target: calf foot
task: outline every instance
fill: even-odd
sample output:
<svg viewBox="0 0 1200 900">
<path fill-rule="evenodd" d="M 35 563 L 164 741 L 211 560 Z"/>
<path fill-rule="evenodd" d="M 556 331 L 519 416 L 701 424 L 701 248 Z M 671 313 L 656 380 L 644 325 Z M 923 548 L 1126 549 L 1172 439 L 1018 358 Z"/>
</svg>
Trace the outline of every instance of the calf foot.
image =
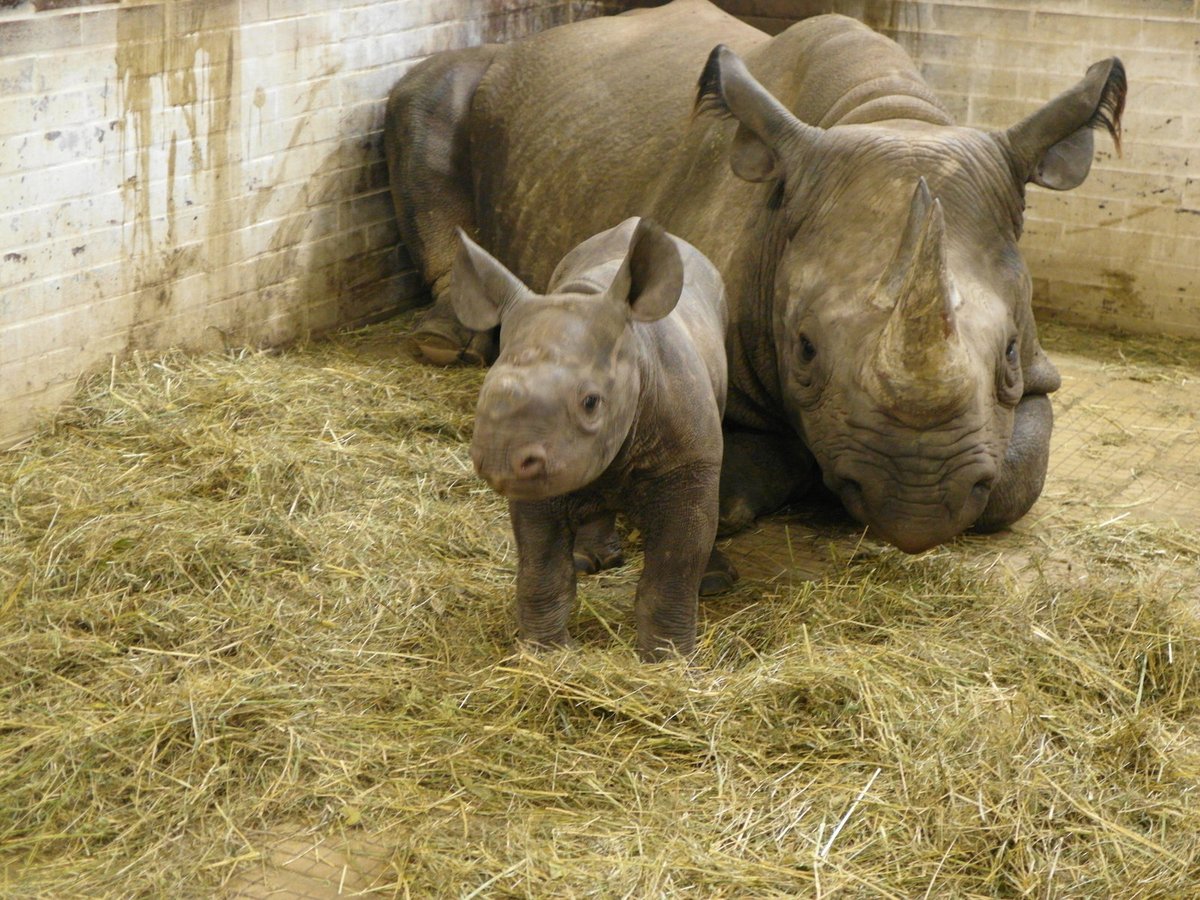
<svg viewBox="0 0 1200 900">
<path fill-rule="evenodd" d="M 607 569 L 615 568 L 624 564 L 625 560 L 623 551 L 618 541 L 615 545 L 596 547 L 584 547 L 576 546 L 573 554 L 574 568 L 577 573 L 589 575 Z"/>
<path fill-rule="evenodd" d="M 568 650 L 577 649 L 577 644 L 565 629 L 557 635 L 546 637 L 535 638 L 529 637 L 519 638 L 517 642 L 518 655 L 523 654 L 534 656 L 541 656 L 559 650 Z"/>
<path fill-rule="evenodd" d="M 716 596 L 730 591 L 739 578 L 736 568 L 724 553 L 714 547 L 712 551 L 699 587 L 699 596 L 704 597 Z"/>
</svg>

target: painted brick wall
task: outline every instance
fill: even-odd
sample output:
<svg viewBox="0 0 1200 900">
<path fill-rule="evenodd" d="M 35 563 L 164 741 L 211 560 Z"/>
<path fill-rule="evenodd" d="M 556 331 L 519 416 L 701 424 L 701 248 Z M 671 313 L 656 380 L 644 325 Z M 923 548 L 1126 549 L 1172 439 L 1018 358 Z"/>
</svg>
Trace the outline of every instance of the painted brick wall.
<svg viewBox="0 0 1200 900">
<path fill-rule="evenodd" d="M 918 63 L 927 80 L 961 122 L 984 128 L 1006 128 L 1082 77 L 1089 63 L 1116 54 L 1126 64 L 1129 80 L 1123 155 L 1117 159 L 1106 135 L 1097 135 L 1098 160 L 1084 186 L 1062 194 L 1030 186 L 1023 248 L 1035 278 L 1035 303 L 1040 315 L 1110 328 L 1200 337 L 1200 49 L 1200 0 L 785 0 L 717 0 L 722 7 L 773 34 L 800 18 L 827 12 L 849 14 L 896 39 Z"/>
<path fill-rule="evenodd" d="M 422 289 L 397 239 L 387 191 L 380 132 L 385 91 L 412 63 L 434 51 L 491 40 L 511 39 L 547 26 L 640 3 L 628 0 L 0 0 L 0 447 L 15 442 L 73 390 L 78 375 L 132 349 L 179 345 L 192 348 L 274 344 L 381 316 L 422 298 Z M 1063 195 L 1031 187 L 1025 250 L 1035 275 L 1035 300 L 1042 314 L 1108 326 L 1200 336 L 1200 184 L 1190 159 L 1200 139 L 1200 0 L 731 0 L 719 0 L 727 9 L 772 32 L 798 18 L 833 10 L 856 16 L 901 41 L 960 120 L 980 127 L 1005 127 L 1080 77 L 1090 61 L 1116 52 L 1126 61 L 1131 81 L 1124 156 L 1116 160 L 1102 136 L 1100 158 L 1085 186 Z"/>
<path fill-rule="evenodd" d="M 369 321 L 421 298 L 422 288 L 398 242 L 387 186 L 380 129 L 387 90 L 410 65 L 434 51 L 512 37 L 604 11 L 601 0 L 75 0 L 0 0 L 0 448 L 18 441 L 73 391 L 78 375 L 130 350 L 181 346 L 195 349 L 284 343 L 341 325 Z"/>
</svg>

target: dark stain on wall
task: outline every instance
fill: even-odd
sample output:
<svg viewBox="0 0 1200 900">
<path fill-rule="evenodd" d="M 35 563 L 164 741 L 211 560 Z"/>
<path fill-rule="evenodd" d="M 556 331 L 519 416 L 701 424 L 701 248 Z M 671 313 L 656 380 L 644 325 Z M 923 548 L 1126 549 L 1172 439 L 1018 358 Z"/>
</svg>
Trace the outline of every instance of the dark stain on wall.
<svg viewBox="0 0 1200 900">
<path fill-rule="evenodd" d="M 1112 269 L 1105 269 L 1100 273 L 1105 283 L 1101 309 L 1105 314 L 1141 318 L 1152 318 L 1153 312 L 1141 295 L 1135 276 L 1129 272 Z"/>
<path fill-rule="evenodd" d="M 117 53 L 120 153 L 134 171 L 124 182 L 125 220 L 131 225 L 126 251 L 131 261 L 131 288 L 136 298 L 129 333 L 129 349 L 158 347 L 164 322 L 173 312 L 176 281 L 203 271 L 211 275 L 213 295 L 223 296 L 232 289 L 230 266 L 237 261 L 236 233 L 242 214 L 234 199 L 234 151 L 239 115 L 238 47 L 240 6 L 236 0 L 215 0 L 206 4 L 164 4 L 120 9 L 117 13 Z M 176 191 L 189 190 L 207 201 L 205 236 L 199 244 L 178 245 Z M 177 151 L 180 135 L 172 124 L 181 112 L 190 152 L 190 184 L 180 184 Z M 168 145 L 166 182 L 154 183 L 152 157 L 164 144 Z M 154 213 L 165 206 L 166 217 L 156 234 Z M 202 71 L 202 84 L 197 83 L 197 70 Z M 155 106 L 165 96 L 165 109 Z"/>
</svg>

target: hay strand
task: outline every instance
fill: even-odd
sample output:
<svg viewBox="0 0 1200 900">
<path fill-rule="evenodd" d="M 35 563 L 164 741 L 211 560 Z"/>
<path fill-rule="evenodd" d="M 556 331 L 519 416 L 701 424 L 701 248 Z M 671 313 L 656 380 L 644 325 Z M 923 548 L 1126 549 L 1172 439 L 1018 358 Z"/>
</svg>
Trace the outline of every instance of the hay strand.
<svg viewBox="0 0 1200 900">
<path fill-rule="evenodd" d="M 2 896 L 197 896 L 250 889 L 256 873 L 329 860 L 329 889 L 415 896 L 934 896 L 1189 896 L 1200 879 L 1200 624 L 1200 537 L 1187 530 L 1053 508 L 1010 536 L 966 539 L 915 558 L 875 548 L 848 531 L 826 572 L 794 583 L 749 581 L 703 609 L 698 666 L 636 664 L 631 599 L 641 555 L 631 546 L 628 566 L 581 582 L 575 651 L 514 657 L 511 600 L 515 555 L 504 506 L 473 477 L 465 447 L 481 372 L 421 368 L 396 350 L 405 320 L 284 354 L 137 357 L 83 386 L 73 406 L 24 450 L 0 457 L 0 888 Z"/>
</svg>

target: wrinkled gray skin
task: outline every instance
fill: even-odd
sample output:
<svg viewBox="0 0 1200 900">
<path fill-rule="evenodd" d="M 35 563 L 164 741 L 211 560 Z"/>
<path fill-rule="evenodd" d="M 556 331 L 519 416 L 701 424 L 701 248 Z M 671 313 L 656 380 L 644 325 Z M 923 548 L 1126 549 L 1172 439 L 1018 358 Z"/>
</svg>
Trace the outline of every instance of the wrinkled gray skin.
<svg viewBox="0 0 1200 900">
<path fill-rule="evenodd" d="M 724 278 L 732 315 L 727 340 L 730 384 L 721 490 L 722 527 L 732 531 L 823 479 L 851 513 L 900 549 L 916 553 L 972 528 L 989 532 L 1021 518 L 1041 492 L 1053 417 L 1048 396 L 1060 379 L 1039 346 L 1030 304 L 1031 280 L 1018 248 L 1027 182 L 1062 191 L 1084 180 L 1093 156 L 1092 127 L 1104 125 L 1117 137 L 1125 86 L 1123 68 L 1115 58 L 1093 65 L 1080 83 L 1007 130 L 992 132 L 956 126 L 897 45 L 840 15 L 808 18 L 772 39 L 701 0 L 679 0 L 666 6 L 554 28 L 523 43 L 439 55 L 412 70 L 390 96 L 387 145 L 402 233 L 436 295 L 417 340 L 431 358 L 489 358 L 489 335 L 457 332 L 443 292 L 452 227 L 461 224 L 531 286 L 546 285 L 555 260 L 582 238 L 628 215 L 650 215 L 708 255 Z"/>
<path fill-rule="evenodd" d="M 550 279 L 547 295 L 537 295 L 464 234 L 453 270 L 451 296 L 458 319 L 479 331 L 501 325 L 501 350 L 480 391 L 471 454 L 477 472 L 508 501 L 518 549 L 517 615 L 520 640 L 538 647 L 568 643 L 567 623 L 575 597 L 574 540 L 579 529 L 611 533 L 616 512 L 623 512 L 643 534 L 646 560 L 635 598 L 639 654 L 647 661 L 695 649 L 698 592 L 711 555 L 716 532 L 727 365 L 724 350 L 727 314 L 721 278 L 713 266 L 693 247 L 669 235 L 648 219 L 632 218 L 580 244 L 564 258 Z"/>
</svg>

